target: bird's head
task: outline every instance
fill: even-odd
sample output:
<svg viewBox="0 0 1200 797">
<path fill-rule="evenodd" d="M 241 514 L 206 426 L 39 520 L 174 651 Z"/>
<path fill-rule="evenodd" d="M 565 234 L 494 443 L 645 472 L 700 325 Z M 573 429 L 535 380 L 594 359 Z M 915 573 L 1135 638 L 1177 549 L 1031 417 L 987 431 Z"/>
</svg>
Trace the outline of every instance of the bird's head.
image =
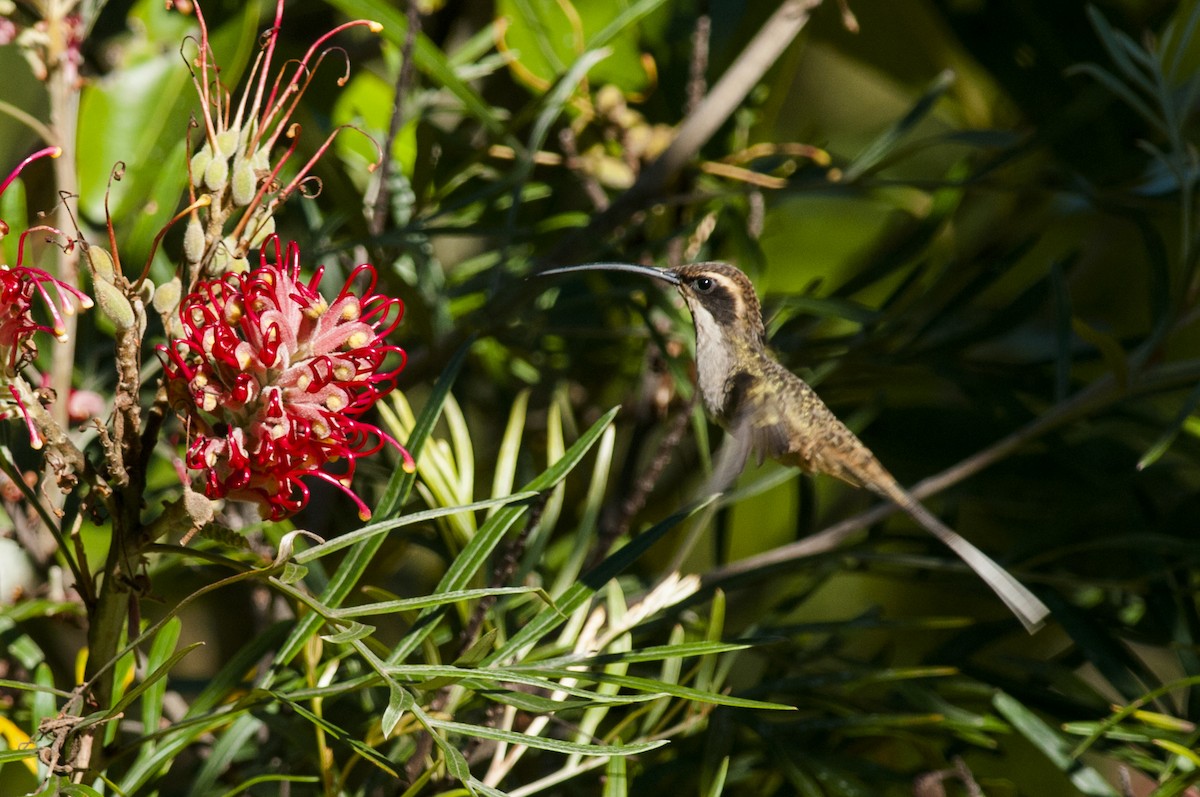
<svg viewBox="0 0 1200 797">
<path fill-rule="evenodd" d="M 541 276 L 582 271 L 609 271 L 634 273 L 664 281 L 677 286 L 684 298 L 692 315 L 699 336 L 729 339 L 740 338 L 751 345 L 760 346 L 765 343 L 765 333 L 760 304 L 753 285 L 745 274 L 733 265 L 720 262 L 703 262 L 662 269 L 635 264 L 615 263 L 597 263 L 559 268 L 542 272 Z"/>
</svg>

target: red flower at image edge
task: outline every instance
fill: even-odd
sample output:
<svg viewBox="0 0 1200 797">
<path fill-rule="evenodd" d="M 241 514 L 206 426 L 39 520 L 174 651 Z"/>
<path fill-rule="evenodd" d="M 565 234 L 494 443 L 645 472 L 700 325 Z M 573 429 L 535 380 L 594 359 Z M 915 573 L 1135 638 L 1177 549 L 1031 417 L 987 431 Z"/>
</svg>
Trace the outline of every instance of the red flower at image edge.
<svg viewBox="0 0 1200 797">
<path fill-rule="evenodd" d="M 371 265 L 358 265 L 332 303 L 317 291 L 324 269 L 320 267 L 307 283 L 301 282 L 298 247 L 293 241 L 281 258 L 279 238 L 272 236 L 262 248 L 259 269 L 201 282 L 181 304 L 180 316 L 185 336 L 160 347 L 170 399 L 190 422 L 191 441 L 184 460 L 188 468 L 203 472 L 206 497 L 253 501 L 264 508 L 272 521 L 287 517 L 305 506 L 310 495 L 302 477 L 317 477 L 340 487 L 357 503 L 362 519 L 370 518 L 370 510 L 349 488 L 358 459 L 391 444 L 399 450 L 407 472 L 415 467 L 407 451 L 379 428 L 358 418 L 395 387 L 395 380 L 404 363 L 404 351 L 383 341 L 399 324 L 404 309 L 401 300 L 373 293 L 377 276 Z M 360 297 L 350 290 L 354 279 L 365 272 L 371 281 Z M 340 459 L 346 462 L 342 474 L 330 474 L 323 467 Z M 397 355 L 400 362 L 391 370 L 382 370 L 388 355 Z M 272 247 L 276 256 L 272 264 L 266 256 Z"/>
<path fill-rule="evenodd" d="M 12 380 L 20 369 L 32 361 L 38 352 L 34 335 L 39 332 L 47 332 L 61 342 L 66 340 L 66 324 L 63 317 L 92 306 L 92 300 L 76 288 L 55 278 L 43 270 L 23 265 L 26 241 L 30 233 L 45 232 L 67 240 L 66 249 L 75 245 L 60 230 L 46 225 L 38 225 L 21 232 L 18 241 L 16 265 L 0 264 L 0 383 L 5 386 L 12 399 L 0 398 L 0 419 L 13 416 L 12 406 L 22 415 L 28 428 L 31 444 L 35 449 L 43 446 L 42 435 L 34 424 Z M 59 147 L 47 147 L 25 158 L 0 184 L 1 196 L 28 164 L 43 157 L 58 158 L 62 152 Z M 39 298 L 50 318 L 50 325 L 41 323 L 34 317 L 34 306 Z M 10 233 L 8 225 L 0 219 L 0 238 Z"/>
</svg>

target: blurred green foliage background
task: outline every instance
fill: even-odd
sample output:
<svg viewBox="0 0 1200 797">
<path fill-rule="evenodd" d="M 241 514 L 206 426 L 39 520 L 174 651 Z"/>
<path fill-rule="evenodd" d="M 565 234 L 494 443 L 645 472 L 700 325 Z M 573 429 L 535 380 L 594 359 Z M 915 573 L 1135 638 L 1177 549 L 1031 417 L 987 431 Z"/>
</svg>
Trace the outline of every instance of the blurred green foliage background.
<svg viewBox="0 0 1200 797">
<path fill-rule="evenodd" d="M 621 275 L 536 279 L 536 271 L 569 263 L 735 261 L 757 284 L 774 351 L 813 386 L 905 485 L 938 476 L 926 504 L 1035 589 L 1054 611 L 1050 626 L 1030 638 L 969 570 L 904 517 L 877 517 L 836 538 L 811 536 L 875 504 L 866 492 L 766 465 L 746 471 L 733 498 L 699 524 L 682 524 L 639 559 L 627 584 L 650 583 L 677 563 L 702 578 L 698 594 L 641 630 L 636 645 L 660 644 L 672 622 L 703 624 L 719 589 L 726 639 L 755 643 L 727 663 L 733 693 L 797 707 L 786 714 L 720 707 L 660 748 L 624 763 L 625 784 L 595 777 L 547 792 L 771 795 L 1168 795 L 1196 793 L 1199 633 L 1200 371 L 1196 105 L 1200 83 L 1200 3 L 1157 0 L 1031 3 L 1020 0 L 855 0 L 812 4 L 812 18 L 680 169 L 659 182 L 647 176 L 676 131 L 777 9 L 778 2 L 425 1 L 417 18 L 382 0 L 297 0 L 288 6 L 280 47 L 295 58 L 319 32 L 350 16 L 380 20 L 380 37 L 356 30 L 337 41 L 353 64 L 342 87 L 340 55 L 317 72 L 300 114 L 300 151 L 312 154 L 337 125 L 353 125 L 388 148 L 390 165 L 378 171 L 368 138 L 344 129 L 318 167 L 320 194 L 291 201 L 278 223 L 310 259 L 338 270 L 369 259 L 408 308 L 398 339 L 410 356 L 401 387 L 417 409 L 455 350 L 471 345 L 453 390 L 475 458 L 465 488 L 478 499 L 510 464 L 520 485 L 541 471 L 551 416 L 561 411 L 569 438 L 619 404 L 608 491 L 594 500 L 584 479 L 568 480 L 557 525 L 543 530 L 515 577 L 525 584 L 547 584 L 581 544 L 573 530 L 594 519 L 598 536 L 622 544 L 694 498 L 720 436 L 692 401 L 690 320 L 674 294 Z M 186 122 L 196 103 L 178 47 L 195 22 L 153 0 L 103 3 L 85 42 L 78 154 L 82 224 L 103 229 L 105 188 L 116 160 L 126 166 L 107 203 L 127 263 L 140 263 L 183 195 Z M 428 529 L 388 543 L 371 567 L 378 584 L 405 596 L 430 591 L 455 553 L 445 536 Z M 225 82 L 235 85 L 274 9 L 255 1 L 204 4 Z M 211 642 L 177 674 L 186 692 L 246 641 L 221 619 L 253 599 L 249 592 L 200 605 L 184 636 Z M 4 101 L 39 116 L 41 88 L 12 46 L 0 49 Z M 348 529 L 349 505 L 331 493 L 294 522 L 328 537 Z M 36 140 L 29 127 L 0 114 L 4 163 L 15 164 Z M 80 345 L 83 382 L 104 386 L 103 329 Z M 524 401 L 524 449 L 510 461 L 500 449 L 513 405 Z M 70 629 L 32 626 L 62 670 Z M 180 242 L 174 232 L 155 256 L 152 278 L 167 280 Z M 362 466 L 363 492 L 379 495 L 391 466 Z M 31 208 L 53 202 L 27 175 Z M 361 793 L 403 793 L 367 782 Z M 173 782 L 159 793 L 193 793 Z"/>
</svg>

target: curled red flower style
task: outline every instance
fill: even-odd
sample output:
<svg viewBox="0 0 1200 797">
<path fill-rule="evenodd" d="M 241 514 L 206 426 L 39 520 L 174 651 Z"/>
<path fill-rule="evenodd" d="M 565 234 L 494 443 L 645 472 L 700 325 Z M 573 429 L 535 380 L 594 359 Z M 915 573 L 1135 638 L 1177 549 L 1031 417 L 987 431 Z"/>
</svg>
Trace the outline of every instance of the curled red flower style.
<svg viewBox="0 0 1200 797">
<path fill-rule="evenodd" d="M 392 389 L 404 362 L 404 351 L 383 341 L 401 320 L 402 301 L 375 293 L 375 272 L 370 265 L 358 265 L 332 303 L 318 293 L 323 267 L 306 283 L 301 281 L 298 245 L 290 242 L 283 257 L 278 237 L 271 237 L 262 248 L 259 269 L 201 282 L 179 307 L 184 336 L 161 348 L 169 396 L 189 423 L 192 438 L 184 461 L 189 469 L 203 472 L 205 494 L 210 498 L 227 498 L 257 502 L 274 521 L 289 516 L 306 505 L 310 492 L 301 479 L 310 475 L 340 487 L 354 500 L 364 521 L 371 511 L 349 487 L 358 460 L 392 443 L 400 452 L 406 471 L 413 468 L 412 458 L 402 446 L 377 427 L 358 419 Z M 371 280 L 359 296 L 351 291 L 355 279 L 365 273 Z M 329 462 L 345 461 L 343 473 L 333 475 L 323 469 Z M 393 354 L 399 363 L 385 371 L 385 362 Z"/>
<path fill-rule="evenodd" d="M 18 240 L 17 261 L 15 265 L 0 264 L 0 382 L 6 385 L 13 402 L 28 425 L 32 447 L 41 448 L 42 438 L 11 380 L 20 368 L 30 362 L 38 351 L 33 337 L 39 332 L 47 332 L 60 341 L 66 340 L 66 326 L 62 317 L 92 306 L 92 300 L 78 289 L 39 269 L 23 265 L 26 240 L 30 233 L 41 230 L 66 239 L 59 229 L 39 224 L 23 231 Z M 0 184 L 1 195 L 30 162 L 45 157 L 57 158 L 62 152 L 59 147 L 47 147 L 25 158 Z M 49 325 L 35 319 L 34 307 L 39 298 L 50 318 Z M 5 401 L 0 403 L 0 419 L 13 414 Z M 8 225 L 0 219 L 0 238 L 9 232 Z M 68 241 L 67 248 L 74 244 Z"/>
<path fill-rule="evenodd" d="M 90 307 L 92 302 L 86 295 L 39 269 L 19 265 L 14 267 L 0 266 L 0 352 L 3 352 L 4 364 L 9 373 L 14 373 L 18 367 L 30 361 L 36 353 L 36 347 L 32 339 L 36 332 L 47 332 L 60 341 L 66 340 L 65 324 L 62 316 L 73 312 L 78 307 Z M 51 324 L 42 324 L 34 318 L 33 310 L 36 297 L 40 297 L 51 318 Z"/>
</svg>

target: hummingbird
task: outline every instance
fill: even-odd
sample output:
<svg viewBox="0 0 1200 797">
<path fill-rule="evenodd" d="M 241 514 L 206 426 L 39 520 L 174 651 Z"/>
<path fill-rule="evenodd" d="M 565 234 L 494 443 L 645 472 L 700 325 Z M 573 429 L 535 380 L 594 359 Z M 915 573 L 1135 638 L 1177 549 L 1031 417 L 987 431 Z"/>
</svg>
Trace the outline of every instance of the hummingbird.
<svg viewBox="0 0 1200 797">
<path fill-rule="evenodd" d="M 891 475 L 866 445 L 841 421 L 806 382 L 779 363 L 768 350 L 760 302 L 750 279 L 734 265 L 720 262 L 701 262 L 664 269 L 628 263 L 593 263 L 541 271 L 541 276 L 588 271 L 611 271 L 635 273 L 674 285 L 682 295 L 695 324 L 696 384 L 707 413 L 730 434 L 739 471 L 752 450 L 761 462 L 768 457 L 811 473 L 829 474 L 893 502 L 970 566 L 1032 634 L 1049 614 L 1049 608 L 1002 567 L 929 511 Z"/>
</svg>

